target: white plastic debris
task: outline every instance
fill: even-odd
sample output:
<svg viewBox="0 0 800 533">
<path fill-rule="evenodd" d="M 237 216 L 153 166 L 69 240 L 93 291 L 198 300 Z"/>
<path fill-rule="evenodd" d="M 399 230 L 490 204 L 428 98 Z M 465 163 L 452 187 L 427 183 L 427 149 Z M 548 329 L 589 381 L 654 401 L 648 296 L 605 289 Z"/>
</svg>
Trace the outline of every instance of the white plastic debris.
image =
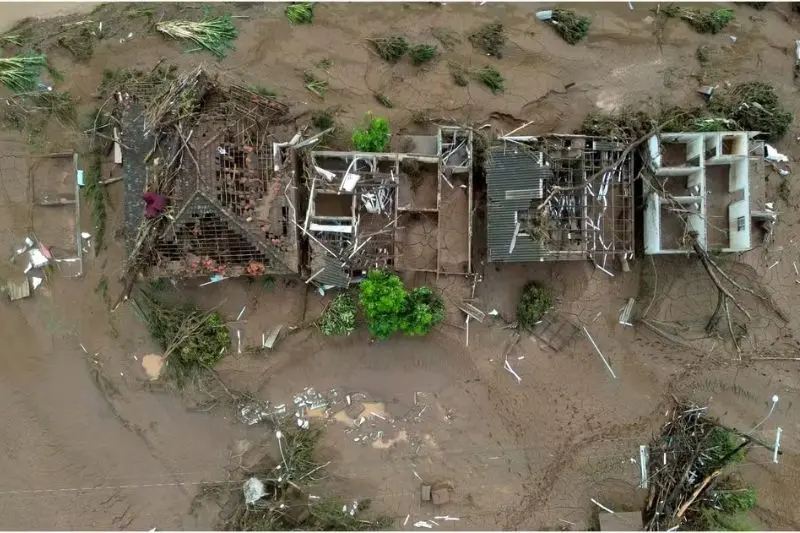
<svg viewBox="0 0 800 533">
<path fill-rule="evenodd" d="M 768 144 L 765 144 L 766 155 L 765 159 L 770 162 L 777 163 L 788 162 L 788 157 L 778 152 L 775 148 Z"/>
<path fill-rule="evenodd" d="M 591 498 L 590 501 L 605 511 L 611 514 L 614 514 L 614 511 L 607 507 L 603 505 L 593 498 Z"/>
<path fill-rule="evenodd" d="M 545 10 L 541 11 L 538 11 L 535 16 L 538 20 L 547 22 L 551 20 L 553 16 L 553 10 Z"/>
<path fill-rule="evenodd" d="M 778 173 L 782 176 L 788 176 L 790 173 L 790 171 L 785 169 L 778 169 Z"/>
<path fill-rule="evenodd" d="M 731 35 L 730 34 L 729 39 L 731 42 L 731 43 L 735 43 L 737 41 L 737 37 L 735 35 Z"/>
<path fill-rule="evenodd" d="M 82 238 L 85 239 L 89 239 L 91 238 L 91 234 L 87 232 L 82 232 L 81 235 Z"/>
<path fill-rule="evenodd" d="M 266 494 L 264 483 L 254 476 L 245 481 L 243 488 L 246 504 L 253 504 L 265 496 Z"/>
<path fill-rule="evenodd" d="M 495 317 L 499 315 L 499 313 L 496 309 L 492 309 L 492 310 L 488 312 L 488 315 L 492 316 L 496 316 Z"/>
<path fill-rule="evenodd" d="M 414 527 L 420 527 L 425 528 L 432 529 L 433 526 L 429 523 L 425 521 L 418 521 L 414 523 Z"/>
<path fill-rule="evenodd" d="M 37 277 L 33 276 L 35 277 L 31 277 L 31 281 L 32 289 L 35 290 L 42 284 L 43 280 L 43 278 Z"/>
<path fill-rule="evenodd" d="M 778 458 L 780 442 L 780 438 L 782 431 L 782 427 L 777 427 L 776 434 L 775 444 L 773 450 L 773 463 L 778 463 Z"/>
<path fill-rule="evenodd" d="M 28 252 L 30 260 L 30 265 L 34 268 L 41 268 L 49 263 L 48 259 L 40 249 L 34 248 Z"/>
</svg>

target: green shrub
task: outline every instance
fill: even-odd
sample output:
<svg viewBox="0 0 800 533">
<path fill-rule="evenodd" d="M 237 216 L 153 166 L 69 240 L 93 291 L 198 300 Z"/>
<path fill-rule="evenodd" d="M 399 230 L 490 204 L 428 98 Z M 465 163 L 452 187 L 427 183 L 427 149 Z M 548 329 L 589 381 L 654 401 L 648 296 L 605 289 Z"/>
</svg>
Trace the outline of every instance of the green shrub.
<svg viewBox="0 0 800 533">
<path fill-rule="evenodd" d="M 407 305 L 408 295 L 400 279 L 397 275 L 375 270 L 370 272 L 365 280 L 361 282 L 360 289 L 359 302 L 367 319 L 370 332 L 377 338 L 384 339 L 401 329 L 403 321 L 403 315 Z"/>
<path fill-rule="evenodd" d="M 555 26 L 557 33 L 567 42 L 574 45 L 586 38 L 591 23 L 589 18 L 585 16 L 580 16 L 571 10 L 557 9 L 553 11 L 552 21 L 557 22 Z"/>
<path fill-rule="evenodd" d="M 409 293 L 406 303 L 406 307 L 400 328 L 405 334 L 412 336 L 422 336 L 427 334 L 444 319 L 445 313 L 444 301 L 440 295 L 436 294 L 428 287 L 419 287 Z"/>
<path fill-rule="evenodd" d="M 418 66 L 431 61 L 437 56 L 437 48 L 435 45 L 421 44 L 415 46 L 410 49 L 409 54 L 413 64 Z"/>
<path fill-rule="evenodd" d="M 384 152 L 388 147 L 390 136 L 388 119 L 377 117 L 373 117 L 371 113 L 368 113 L 366 119 L 369 125 L 364 129 L 356 129 L 353 134 L 352 138 L 355 149 L 362 152 Z"/>
<path fill-rule="evenodd" d="M 544 315 L 553 305 L 553 298 L 550 292 L 545 288 L 535 282 L 530 282 L 525 287 L 517 307 L 517 318 L 520 326 L 527 329 L 532 328 Z"/>
<path fill-rule="evenodd" d="M 355 330 L 356 324 L 356 303 L 349 294 L 343 293 L 336 296 L 330 306 L 326 309 L 321 318 L 320 324 L 320 328 L 324 335 L 333 336 L 349 335 Z"/>
</svg>

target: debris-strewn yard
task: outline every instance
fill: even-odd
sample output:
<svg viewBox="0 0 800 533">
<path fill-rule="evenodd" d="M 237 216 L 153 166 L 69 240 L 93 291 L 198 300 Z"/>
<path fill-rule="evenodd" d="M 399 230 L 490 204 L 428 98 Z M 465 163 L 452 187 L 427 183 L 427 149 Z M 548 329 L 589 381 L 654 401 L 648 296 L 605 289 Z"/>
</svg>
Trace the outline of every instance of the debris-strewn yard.
<svg viewBox="0 0 800 533">
<path fill-rule="evenodd" d="M 8 252 L 0 267 L 5 348 L 0 359 L 0 400 L 4 404 L 0 494 L 3 526 L 16 529 L 446 530 L 585 529 L 631 521 L 646 529 L 800 529 L 797 427 L 797 299 L 800 295 L 795 156 L 800 156 L 795 51 L 798 14 L 790 5 L 754 3 L 698 8 L 664 4 L 587 4 L 573 10 L 523 4 L 232 4 L 70 5 L 55 14 L 1 4 L 0 113 L 0 242 Z M 647 198 L 661 198 L 660 216 L 680 223 L 644 240 Z M 739 178 L 747 166 L 749 216 L 738 215 Z M 751 235 L 752 251 L 720 251 L 743 231 Z M 739 161 L 730 183 L 721 181 L 719 165 L 698 161 Z M 715 131 L 763 131 L 762 141 Z M 523 175 L 554 179 L 521 186 L 511 182 Z M 691 192 L 701 177 L 708 182 L 702 202 Z M 672 255 L 643 255 L 643 249 L 678 250 Z M 695 217 L 699 204 L 710 206 L 701 225 Z"/>
</svg>

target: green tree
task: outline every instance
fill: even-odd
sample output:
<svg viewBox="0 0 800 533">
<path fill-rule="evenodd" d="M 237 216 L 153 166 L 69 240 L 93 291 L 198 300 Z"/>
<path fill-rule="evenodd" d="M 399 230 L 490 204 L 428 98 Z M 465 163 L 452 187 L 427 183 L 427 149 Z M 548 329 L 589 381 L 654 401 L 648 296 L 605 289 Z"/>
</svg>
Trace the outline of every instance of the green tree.
<svg viewBox="0 0 800 533">
<path fill-rule="evenodd" d="M 370 112 L 366 117 L 367 128 L 359 128 L 354 131 L 352 139 L 355 149 L 362 152 L 384 152 L 389 144 L 390 136 L 389 124 L 387 119 L 373 116 Z"/>
<path fill-rule="evenodd" d="M 444 302 L 441 296 L 435 293 L 429 287 L 420 287 L 413 290 L 408 296 L 400 328 L 405 334 L 413 336 L 420 336 L 428 334 L 432 329 L 444 319 L 445 313 Z"/>
<path fill-rule="evenodd" d="M 408 295 L 400 278 L 396 275 L 377 270 L 372 270 L 360 286 L 359 302 L 367 319 L 370 332 L 376 337 L 383 339 L 387 338 L 402 328 L 404 314 L 406 310 Z"/>
<path fill-rule="evenodd" d="M 517 307 L 517 318 L 520 326 L 527 329 L 531 328 L 540 320 L 547 310 L 553 306 L 553 298 L 550 292 L 545 288 L 535 282 L 529 282 L 525 287 Z"/>
</svg>

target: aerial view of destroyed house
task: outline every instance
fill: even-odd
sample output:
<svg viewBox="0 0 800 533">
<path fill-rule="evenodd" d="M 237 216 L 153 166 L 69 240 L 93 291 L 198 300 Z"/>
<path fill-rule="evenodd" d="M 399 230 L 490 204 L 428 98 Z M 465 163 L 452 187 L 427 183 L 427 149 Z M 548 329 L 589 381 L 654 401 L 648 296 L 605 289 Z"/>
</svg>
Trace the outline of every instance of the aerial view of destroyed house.
<svg viewBox="0 0 800 533">
<path fill-rule="evenodd" d="M 692 531 L 800 529 L 797 422 L 799 341 L 793 303 L 800 297 L 800 238 L 793 168 L 800 132 L 795 123 L 800 57 L 800 4 L 792 3 L 287 3 L 0 3 L 0 119 L 0 213 L 7 256 L 0 274 L 6 335 L 0 383 L 7 434 L 2 438 L 1 527 L 19 530 L 517 530 Z"/>
</svg>

